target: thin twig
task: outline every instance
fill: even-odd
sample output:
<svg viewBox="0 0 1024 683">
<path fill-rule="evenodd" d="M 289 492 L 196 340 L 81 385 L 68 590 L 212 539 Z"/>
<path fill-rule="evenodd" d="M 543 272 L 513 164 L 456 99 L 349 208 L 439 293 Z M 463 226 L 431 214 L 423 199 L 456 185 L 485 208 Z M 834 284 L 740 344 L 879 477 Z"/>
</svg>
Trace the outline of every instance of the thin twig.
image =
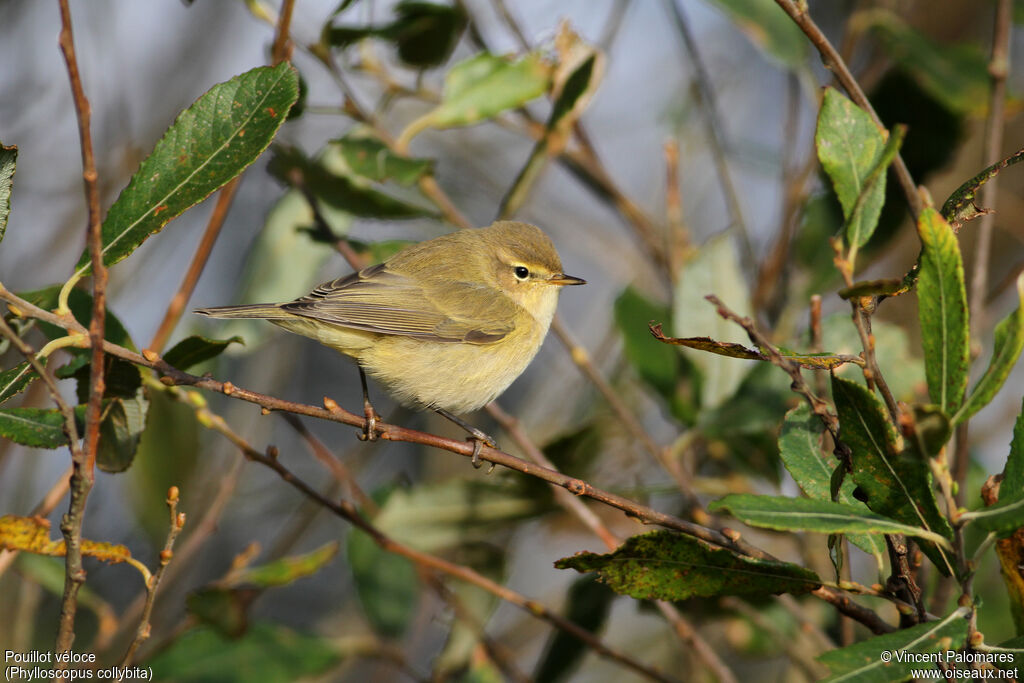
<svg viewBox="0 0 1024 683">
<path fill-rule="evenodd" d="M 554 612 L 542 604 L 485 577 L 472 569 L 417 550 L 393 540 L 374 526 L 348 501 L 336 502 L 323 497 L 320 493 L 299 478 L 281 463 L 273 446 L 265 453 L 254 448 L 242 437 L 233 431 L 223 419 L 203 408 L 199 408 L 204 413 L 201 419 L 213 429 L 226 437 L 250 460 L 270 468 L 285 481 L 305 495 L 367 534 L 384 550 L 405 557 L 424 569 L 436 570 L 474 585 L 522 609 L 530 614 L 579 639 L 596 653 L 620 664 L 652 680 L 667 681 L 675 680 L 657 670 L 639 662 L 628 655 L 609 646 L 578 625 Z"/>
<path fill-rule="evenodd" d="M 216 204 L 182 283 L 167 307 L 165 314 L 148 348 L 158 353 L 162 352 L 172 332 L 179 321 L 186 306 L 191 297 L 208 260 L 213 247 L 219 235 L 239 185 L 241 176 L 231 180 L 220 190 Z"/>
<path fill-rule="evenodd" d="M 243 458 L 237 458 L 227 473 L 219 477 L 217 492 L 212 501 L 205 505 L 202 515 L 197 524 L 190 524 L 190 531 L 175 553 L 175 561 L 165 572 L 162 579 L 163 590 L 161 595 L 167 595 L 168 591 L 183 577 L 186 570 L 192 566 L 191 560 L 203 547 L 205 543 L 216 531 L 222 515 L 236 488 L 242 472 L 247 461 Z M 116 643 L 124 640 L 130 630 L 130 626 L 140 618 L 149 594 L 143 592 L 124 611 L 121 618 L 121 628 L 118 633 L 112 640 Z"/>
<path fill-rule="evenodd" d="M 691 31 L 684 11 L 678 0 L 668 0 L 675 24 L 694 69 L 704 107 L 710 147 L 719 179 L 732 222 L 736 227 L 740 238 L 743 260 L 748 269 L 754 269 L 756 259 L 748 228 L 743 213 L 738 192 L 732 178 L 726 153 L 727 145 L 721 127 L 722 118 L 710 76 L 703 62 L 695 39 Z"/>
<path fill-rule="evenodd" d="M 810 16 L 805 0 L 776 0 L 777 4 L 787 13 L 804 33 L 819 52 L 826 67 L 833 71 L 840 83 L 856 104 L 866 111 L 879 129 L 885 129 L 883 124 L 857 81 L 850 71 L 842 57 Z M 893 166 L 915 220 L 923 208 L 923 204 L 913 180 L 901 156 L 897 153 Z"/>
<path fill-rule="evenodd" d="M 90 132 L 91 108 L 82 86 L 74 45 L 70 11 L 67 0 L 58 0 L 62 26 L 59 36 L 59 44 L 66 63 L 79 129 L 84 188 L 88 210 L 87 244 L 92 266 L 93 290 L 92 312 L 88 332 L 92 350 L 90 365 L 90 386 L 85 418 L 85 437 L 83 447 L 77 458 L 72 451 L 74 470 L 71 483 L 71 498 L 68 513 L 62 517 L 60 527 L 66 541 L 65 581 L 56 646 L 57 651 L 70 650 L 74 639 L 74 626 L 79 588 L 85 583 L 85 572 L 82 566 L 81 537 L 85 505 L 94 480 L 94 469 L 99 440 L 101 404 L 105 387 L 103 342 L 104 336 L 107 272 L 103 261 L 99 187 Z M 57 666 L 66 670 L 66 662 Z"/>
<path fill-rule="evenodd" d="M 124 669 L 131 661 L 134 654 L 144 641 L 149 638 L 151 629 L 150 619 L 158 588 L 164 573 L 173 556 L 173 548 L 175 540 L 185 524 L 185 513 L 177 513 L 177 505 L 179 498 L 179 488 L 173 485 L 169 490 L 166 501 L 169 511 L 170 522 L 169 529 L 164 548 L 159 555 L 159 565 L 147 581 L 146 590 L 147 595 L 140 622 L 135 637 L 123 656 L 119 664 L 119 669 Z"/>
<path fill-rule="evenodd" d="M 272 58 L 274 66 L 291 59 L 293 48 L 289 35 L 291 21 L 295 3 L 295 0 L 284 0 L 282 8 L 277 20 L 277 28 L 275 38 L 272 49 Z"/>
<path fill-rule="evenodd" d="M 1012 15 L 1012 0 L 999 0 L 996 7 L 991 56 L 988 67 L 991 83 L 991 92 L 985 134 L 983 168 L 1000 161 L 1003 138 L 1006 86 L 1010 68 L 1010 30 Z M 985 321 L 984 308 L 988 277 L 988 267 L 995 217 L 994 213 L 985 213 L 979 221 L 971 286 L 970 317 L 972 338 L 977 339 Z M 996 208 L 999 175 L 991 177 L 982 190 L 982 206 Z"/>
</svg>

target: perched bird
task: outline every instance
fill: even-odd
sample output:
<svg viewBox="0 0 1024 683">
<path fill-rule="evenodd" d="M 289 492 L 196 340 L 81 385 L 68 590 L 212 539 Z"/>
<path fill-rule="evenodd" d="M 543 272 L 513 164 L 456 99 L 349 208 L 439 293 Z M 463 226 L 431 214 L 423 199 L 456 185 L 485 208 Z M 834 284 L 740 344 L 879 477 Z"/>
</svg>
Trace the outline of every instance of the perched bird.
<svg viewBox="0 0 1024 683">
<path fill-rule="evenodd" d="M 195 313 L 216 318 L 259 318 L 315 340 L 355 359 L 360 369 L 367 421 L 362 438 L 375 439 L 376 413 L 368 399 L 364 370 L 381 383 L 397 400 L 410 407 L 432 409 L 466 429 L 475 440 L 473 462 L 478 467 L 482 444 L 494 446 L 494 440 L 454 415 L 474 411 L 497 397 L 522 373 L 538 351 L 551 324 L 561 286 L 586 284 L 582 279 L 564 274 L 559 256 L 551 240 L 538 227 L 520 222 L 498 221 L 486 228 L 461 230 L 408 247 L 382 263 L 318 286 L 307 295 L 287 303 L 232 306 L 198 309 Z"/>
</svg>

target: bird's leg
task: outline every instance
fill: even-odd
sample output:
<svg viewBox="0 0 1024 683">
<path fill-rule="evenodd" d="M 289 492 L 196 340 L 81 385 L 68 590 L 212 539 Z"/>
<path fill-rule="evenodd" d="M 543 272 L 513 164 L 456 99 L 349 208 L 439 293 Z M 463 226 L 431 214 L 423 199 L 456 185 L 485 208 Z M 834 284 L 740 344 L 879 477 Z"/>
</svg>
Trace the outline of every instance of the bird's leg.
<svg viewBox="0 0 1024 683">
<path fill-rule="evenodd" d="M 369 398 L 367 382 L 365 374 L 361 366 L 358 366 L 363 395 L 365 422 L 362 433 L 359 435 L 359 439 L 365 441 L 376 441 L 378 437 L 377 433 L 376 424 L 379 417 Z"/>
<path fill-rule="evenodd" d="M 480 454 L 484 445 L 494 448 L 497 447 L 496 440 L 480 430 L 467 423 L 455 415 L 446 410 L 439 408 L 434 408 L 435 412 L 446 418 L 459 426 L 468 432 L 471 436 L 474 446 L 471 462 L 474 468 L 480 468 L 482 464 L 480 458 Z"/>
</svg>

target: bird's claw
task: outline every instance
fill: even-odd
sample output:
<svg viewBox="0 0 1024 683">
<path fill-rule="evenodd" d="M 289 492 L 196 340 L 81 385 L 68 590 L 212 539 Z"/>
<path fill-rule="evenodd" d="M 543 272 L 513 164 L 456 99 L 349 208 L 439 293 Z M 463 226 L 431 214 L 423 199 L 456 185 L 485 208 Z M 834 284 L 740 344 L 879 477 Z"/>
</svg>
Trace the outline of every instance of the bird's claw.
<svg viewBox="0 0 1024 683">
<path fill-rule="evenodd" d="M 483 447 L 497 448 L 496 442 L 493 438 L 478 430 L 474 430 L 474 434 L 467 439 L 473 443 L 473 450 L 471 459 L 471 463 L 474 468 L 479 469 L 483 464 L 480 457 Z M 493 470 L 493 464 L 488 473 Z"/>
<path fill-rule="evenodd" d="M 358 436 L 359 440 L 372 442 L 378 439 L 377 425 L 378 415 L 371 405 L 365 406 L 365 422 L 362 431 Z"/>
</svg>

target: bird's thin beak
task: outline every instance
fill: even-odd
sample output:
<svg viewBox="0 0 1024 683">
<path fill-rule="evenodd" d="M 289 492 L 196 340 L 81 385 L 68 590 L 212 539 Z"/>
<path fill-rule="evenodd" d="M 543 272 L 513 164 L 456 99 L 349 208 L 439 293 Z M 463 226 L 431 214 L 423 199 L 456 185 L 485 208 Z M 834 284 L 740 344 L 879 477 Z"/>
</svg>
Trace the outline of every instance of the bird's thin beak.
<svg viewBox="0 0 1024 683">
<path fill-rule="evenodd" d="M 558 273 L 553 275 L 548 281 L 551 284 L 563 286 L 570 285 L 581 285 L 586 284 L 586 281 L 580 278 L 562 273 Z"/>
</svg>

